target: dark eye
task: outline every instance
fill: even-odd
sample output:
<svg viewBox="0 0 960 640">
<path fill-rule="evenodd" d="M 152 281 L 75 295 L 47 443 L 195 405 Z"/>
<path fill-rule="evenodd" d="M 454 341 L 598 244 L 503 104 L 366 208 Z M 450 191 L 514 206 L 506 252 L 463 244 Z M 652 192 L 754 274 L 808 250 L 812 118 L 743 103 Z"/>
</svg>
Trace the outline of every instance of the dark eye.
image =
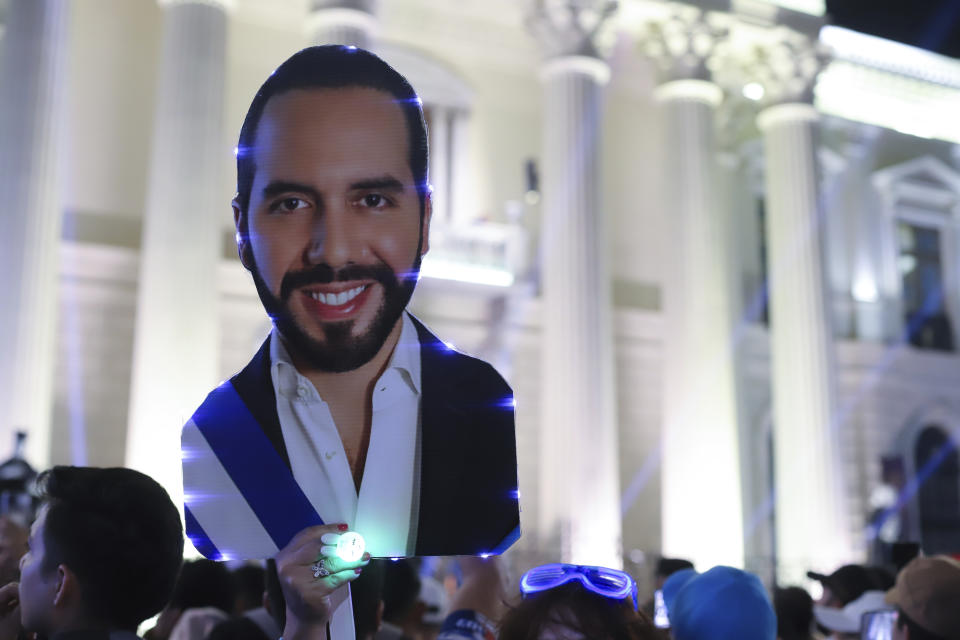
<svg viewBox="0 0 960 640">
<path fill-rule="evenodd" d="M 270 208 L 274 211 L 289 212 L 308 206 L 307 202 L 300 198 L 294 197 L 289 197 L 278 201 Z"/>
<path fill-rule="evenodd" d="M 387 200 L 381 194 L 366 194 L 361 200 L 363 206 L 371 208 L 381 208 L 387 204 Z"/>
</svg>

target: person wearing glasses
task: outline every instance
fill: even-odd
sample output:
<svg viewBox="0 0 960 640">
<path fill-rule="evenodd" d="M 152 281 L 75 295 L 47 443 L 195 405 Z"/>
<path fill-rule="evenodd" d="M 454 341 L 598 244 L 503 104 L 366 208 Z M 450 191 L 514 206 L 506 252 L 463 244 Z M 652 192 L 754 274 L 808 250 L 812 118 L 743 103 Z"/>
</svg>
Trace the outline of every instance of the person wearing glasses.
<svg viewBox="0 0 960 640">
<path fill-rule="evenodd" d="M 602 567 L 565 564 L 548 564 L 529 570 L 521 579 L 520 588 L 524 598 L 518 605 L 508 610 L 499 624 L 499 640 L 582 640 L 600 638 L 615 640 L 652 640 L 664 637 L 647 615 L 639 610 L 637 586 L 632 577 L 619 570 Z"/>
</svg>

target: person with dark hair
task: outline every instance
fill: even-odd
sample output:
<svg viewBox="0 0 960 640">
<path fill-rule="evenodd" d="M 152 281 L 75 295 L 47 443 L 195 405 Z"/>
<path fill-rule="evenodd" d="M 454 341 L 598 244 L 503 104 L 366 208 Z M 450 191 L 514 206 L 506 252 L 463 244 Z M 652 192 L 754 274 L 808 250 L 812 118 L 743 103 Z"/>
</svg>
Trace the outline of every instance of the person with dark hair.
<svg viewBox="0 0 960 640">
<path fill-rule="evenodd" d="M 235 589 L 235 597 L 233 612 L 238 615 L 248 611 L 262 606 L 263 598 L 265 569 L 261 566 L 247 564 L 232 570 Z"/>
<path fill-rule="evenodd" d="M 383 595 L 384 608 L 383 613 L 383 623 L 377 637 L 378 640 L 409 640 L 410 636 L 404 632 L 408 620 L 417 616 L 415 610 L 418 602 L 421 589 L 421 582 L 413 562 L 408 559 L 399 559 L 389 563 L 385 568 Z"/>
<path fill-rule="evenodd" d="M 365 537 L 368 550 L 376 557 L 467 554 L 502 551 L 520 535 L 512 390 L 490 364 L 452 350 L 407 311 L 428 245 L 432 207 L 427 172 L 427 134 L 419 97 L 404 78 L 376 55 L 350 46 L 314 46 L 296 53 L 276 69 L 258 90 L 244 120 L 237 149 L 237 194 L 232 203 L 240 256 L 275 327 L 247 368 L 212 392 L 183 429 L 187 532 L 206 557 L 268 558 L 298 530 L 322 522 L 345 522 Z M 223 499 L 205 500 L 198 496 L 223 495 L 221 480 L 226 477 L 236 485 Z"/>
<path fill-rule="evenodd" d="M 37 481 L 43 503 L 29 535 L 29 550 L 21 561 L 21 580 L 0 589 L 1 626 L 6 635 L 1 640 L 17 637 L 11 621 L 20 618 L 23 629 L 52 639 L 69 632 L 71 640 L 135 638 L 135 630 L 141 622 L 160 611 L 171 595 L 182 560 L 184 542 L 180 514 L 162 487 L 148 476 L 130 469 L 116 468 L 103 469 L 59 466 L 41 474 Z"/>
<path fill-rule="evenodd" d="M 154 628 L 148 631 L 146 635 L 149 640 L 164 640 L 172 635 L 184 612 L 188 610 L 212 608 L 223 614 L 220 618 L 230 614 L 233 610 L 235 597 L 235 586 L 234 579 L 229 570 L 224 564 L 203 559 L 184 562 L 169 602 L 160 615 Z"/>
<path fill-rule="evenodd" d="M 897 620 L 893 636 L 894 640 L 960 640 L 960 562 L 947 556 L 917 557 L 902 569 L 898 575 L 894 587 L 886 593 L 886 602 L 898 609 Z"/>
<path fill-rule="evenodd" d="M 661 557 L 656 564 L 654 572 L 654 591 L 662 590 L 665 582 L 670 576 L 679 571 L 684 570 L 693 570 L 694 566 L 692 562 L 685 559 Z M 655 600 L 652 598 L 641 607 L 648 616 L 653 617 L 655 610 Z"/>
<path fill-rule="evenodd" d="M 877 589 L 878 585 L 875 578 L 865 566 L 852 564 L 843 566 L 828 575 L 811 571 L 807 572 L 808 577 L 821 583 L 823 587 L 823 593 L 817 604 L 827 607 L 836 608 L 841 608 L 860 598 L 865 592 Z"/>
<path fill-rule="evenodd" d="M 243 616 L 229 618 L 217 624 L 210 632 L 207 636 L 206 640 L 274 640 L 267 636 L 264 632 L 253 620 Z"/>
<path fill-rule="evenodd" d="M 602 638 L 612 640 L 652 640 L 661 638 L 659 631 L 645 614 L 638 610 L 636 583 L 625 573 L 608 568 L 553 564 L 535 568 L 527 572 L 520 581 L 524 599 L 506 612 L 499 624 L 499 640 L 531 640 L 546 639 L 581 640 Z"/>
<path fill-rule="evenodd" d="M 811 640 L 813 636 L 814 607 L 813 600 L 807 591 L 799 587 L 775 588 L 773 602 L 777 623 L 777 639 L 782 640 Z"/>
</svg>

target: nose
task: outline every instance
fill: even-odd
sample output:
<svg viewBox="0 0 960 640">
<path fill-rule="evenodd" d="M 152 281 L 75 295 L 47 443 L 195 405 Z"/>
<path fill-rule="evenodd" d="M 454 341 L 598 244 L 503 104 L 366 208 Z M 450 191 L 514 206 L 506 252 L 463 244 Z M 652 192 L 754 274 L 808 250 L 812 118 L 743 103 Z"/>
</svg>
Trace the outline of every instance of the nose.
<svg viewBox="0 0 960 640">
<path fill-rule="evenodd" d="M 345 207 L 330 207 L 316 213 L 312 226 L 310 242 L 304 256 L 304 263 L 309 264 L 326 264 L 335 268 L 343 266 L 353 261 L 355 244 L 358 240 L 356 230 L 351 224 L 348 213 Z"/>
</svg>

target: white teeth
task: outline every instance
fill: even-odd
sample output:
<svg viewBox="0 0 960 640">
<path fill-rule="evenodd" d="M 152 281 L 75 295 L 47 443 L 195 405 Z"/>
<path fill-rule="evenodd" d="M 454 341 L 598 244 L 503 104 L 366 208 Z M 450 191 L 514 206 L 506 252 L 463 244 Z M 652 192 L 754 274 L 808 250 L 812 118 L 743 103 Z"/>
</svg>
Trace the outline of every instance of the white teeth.
<svg viewBox="0 0 960 640">
<path fill-rule="evenodd" d="M 338 306 L 345 304 L 361 293 L 365 288 L 365 286 L 360 286 L 337 294 L 333 293 L 310 292 L 310 296 L 315 300 L 327 305 Z"/>
</svg>

